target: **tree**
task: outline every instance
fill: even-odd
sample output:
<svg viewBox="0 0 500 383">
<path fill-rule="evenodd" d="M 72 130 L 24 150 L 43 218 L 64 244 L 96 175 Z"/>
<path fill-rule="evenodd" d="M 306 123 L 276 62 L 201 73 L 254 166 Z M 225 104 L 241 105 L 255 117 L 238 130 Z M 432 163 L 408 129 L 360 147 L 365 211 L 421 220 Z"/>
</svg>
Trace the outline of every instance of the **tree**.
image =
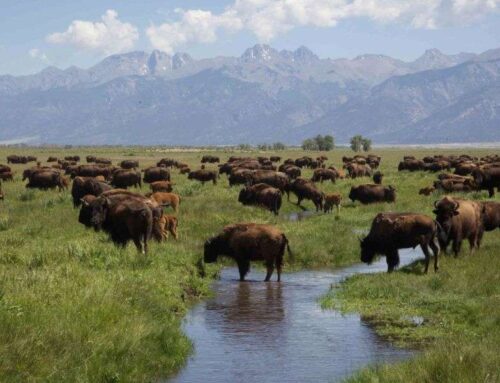
<svg viewBox="0 0 500 383">
<path fill-rule="evenodd" d="M 355 152 L 360 152 L 362 148 L 363 144 L 363 138 L 361 135 L 357 135 L 353 137 L 352 137 L 350 141 L 350 145 L 351 149 Z"/>
<path fill-rule="evenodd" d="M 366 138 L 364 138 L 362 142 L 362 146 L 364 151 L 367 152 L 371 150 L 372 141 L 370 139 Z"/>
<path fill-rule="evenodd" d="M 303 141 L 302 146 L 303 150 L 311 150 L 328 151 L 334 149 L 334 137 L 330 135 L 320 136 L 322 135 L 317 135 L 316 137 L 307 139 Z"/>
<path fill-rule="evenodd" d="M 280 142 L 276 142 L 272 144 L 272 149 L 275 150 L 285 150 L 286 148 L 285 144 L 284 144 Z"/>
<path fill-rule="evenodd" d="M 305 150 L 318 150 L 318 147 L 316 141 L 313 139 L 307 139 L 303 141 L 302 145 L 302 149 Z"/>
</svg>

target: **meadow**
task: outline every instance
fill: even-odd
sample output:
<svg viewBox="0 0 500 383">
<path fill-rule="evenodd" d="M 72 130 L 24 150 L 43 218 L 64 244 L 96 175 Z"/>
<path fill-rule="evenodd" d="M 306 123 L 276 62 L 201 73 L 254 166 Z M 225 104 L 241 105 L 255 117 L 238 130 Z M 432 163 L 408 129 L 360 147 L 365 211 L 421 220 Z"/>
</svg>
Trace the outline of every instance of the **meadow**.
<svg viewBox="0 0 500 383">
<path fill-rule="evenodd" d="M 397 163 L 406 153 L 421 157 L 435 153 L 486 155 L 494 150 L 383 149 L 373 151 L 382 156 L 381 171 L 385 174 L 384 183 L 397 188 L 397 203 L 365 206 L 350 203 L 347 196 L 352 185 L 372 182 L 366 178 L 318 184 L 324 192 L 340 192 L 345 200 L 339 214 L 314 214 L 300 221 L 289 217 L 303 210 L 285 198 L 279 217 L 261 208 L 240 205 L 237 200 L 240 187 L 229 187 L 224 175 L 215 186 L 210 183 L 202 185 L 173 170 L 174 191 L 182 197 L 179 214 L 179 239 L 151 245 L 148 256 L 139 255 L 132 244 L 123 250 L 115 247 L 104 234 L 89 230 L 78 223 L 78 210 L 73 208 L 69 192 L 27 190 L 21 180 L 22 169 L 32 165 L 11 165 L 16 174 L 14 182 L 2 182 L 5 200 L 0 202 L 0 380 L 13 382 L 65 381 L 72 382 L 127 382 L 150 381 L 169 376 L 181 368 L 192 350 L 191 342 L 181 332 L 182 318 L 191 305 L 210 295 L 210 284 L 222 265 L 205 265 L 201 262 L 204 241 L 230 223 L 250 221 L 277 225 L 287 234 L 294 254 L 293 258 L 286 256 L 284 272 L 307 268 L 331 268 L 359 262 L 358 236 L 368 230 L 371 220 L 379 211 L 412 211 L 432 214 L 432 203 L 440 195 L 418 196 L 418 189 L 432 184 L 437 174 L 424 172 L 397 172 Z M 351 379 L 355 381 L 471 381 L 453 380 L 462 369 L 472 379 L 472 365 L 484 381 L 498 381 L 500 317 L 498 310 L 500 299 L 498 278 L 500 235 L 499 230 L 485 235 L 482 249 L 470 258 L 464 250 L 458 259 L 443 257 L 440 273 L 422 275 L 422 265 L 418 263 L 391 275 L 355 276 L 323 299 L 324 306 L 359 312 L 370 319 L 380 334 L 402 344 L 422 347 L 425 351 L 416 358 L 400 364 L 366 369 Z M 225 161 L 230 155 L 252 156 L 277 154 L 283 158 L 316 157 L 321 153 L 287 150 L 278 152 L 171 150 L 159 148 L 102 148 L 0 148 L 0 163 L 5 163 L 7 154 L 31 154 L 44 161 L 50 156 L 79 155 L 83 158 L 89 154 L 111 158 L 114 164 L 123 159 L 138 159 L 142 169 L 165 157 L 174 158 L 198 168 L 203 154 L 215 154 Z M 326 153 L 329 165 L 341 166 L 341 157 L 353 153 L 345 148 Z M 408 315 L 426 318 L 422 326 L 413 326 L 410 321 L 398 320 Z M 469 198 L 487 199 L 487 192 L 468 193 Z M 310 200 L 302 203 L 308 210 L 315 210 Z M 144 193 L 150 190 L 145 183 L 141 189 L 130 189 Z M 310 177 L 313 170 L 305 169 L 302 176 Z"/>
</svg>

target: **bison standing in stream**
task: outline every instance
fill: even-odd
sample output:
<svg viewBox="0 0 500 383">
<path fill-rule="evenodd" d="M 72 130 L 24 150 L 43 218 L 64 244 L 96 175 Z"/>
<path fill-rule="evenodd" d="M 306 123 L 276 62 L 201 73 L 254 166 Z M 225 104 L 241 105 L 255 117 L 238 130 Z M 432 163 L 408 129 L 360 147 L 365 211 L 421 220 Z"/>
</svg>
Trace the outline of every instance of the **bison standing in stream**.
<svg viewBox="0 0 500 383">
<path fill-rule="evenodd" d="M 425 257 L 425 273 L 427 273 L 431 255 L 429 251 L 430 246 L 434 255 L 434 271 L 438 270 L 439 241 L 440 229 L 439 224 L 430 217 L 422 214 L 406 213 L 379 213 L 373 220 L 369 234 L 365 238 L 361 240 L 361 261 L 367 263 L 371 263 L 376 255 L 385 255 L 388 267 L 388 272 L 392 272 L 400 263 L 398 249 L 421 247 Z"/>
<path fill-rule="evenodd" d="M 223 255 L 234 259 L 238 266 L 240 277 L 240 281 L 244 281 L 245 277 L 249 270 L 251 261 L 264 261 L 267 269 L 265 281 L 269 281 L 276 266 L 278 276 L 276 280 L 280 281 L 285 247 L 291 255 L 288 240 L 283 232 L 273 226 L 261 224 L 249 223 L 240 223 L 226 226 L 220 234 L 206 241 L 204 247 L 204 262 L 209 263 L 216 262 L 218 256 Z"/>
</svg>

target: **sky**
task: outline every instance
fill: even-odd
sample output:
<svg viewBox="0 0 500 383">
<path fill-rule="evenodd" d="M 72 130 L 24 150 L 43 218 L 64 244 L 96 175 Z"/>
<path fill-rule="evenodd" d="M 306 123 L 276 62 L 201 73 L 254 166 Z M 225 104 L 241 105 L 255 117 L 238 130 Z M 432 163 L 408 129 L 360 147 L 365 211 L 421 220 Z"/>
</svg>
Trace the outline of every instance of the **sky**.
<svg viewBox="0 0 500 383">
<path fill-rule="evenodd" d="M 245 49 L 257 43 L 266 43 L 278 49 L 295 49 L 304 44 L 320 57 L 351 58 L 368 53 L 383 54 L 408 61 L 415 59 L 427 49 L 436 48 L 448 54 L 463 52 L 479 53 L 489 49 L 500 47 L 500 0 L 176 0 L 91 0 L 75 1 L 53 0 L 0 0 L 0 74 L 24 75 L 37 72 L 50 65 L 63 68 L 74 65 L 84 68 L 90 67 L 111 54 L 140 50 L 150 51 L 156 49 L 168 52 L 187 52 L 195 58 L 241 55 Z"/>
</svg>

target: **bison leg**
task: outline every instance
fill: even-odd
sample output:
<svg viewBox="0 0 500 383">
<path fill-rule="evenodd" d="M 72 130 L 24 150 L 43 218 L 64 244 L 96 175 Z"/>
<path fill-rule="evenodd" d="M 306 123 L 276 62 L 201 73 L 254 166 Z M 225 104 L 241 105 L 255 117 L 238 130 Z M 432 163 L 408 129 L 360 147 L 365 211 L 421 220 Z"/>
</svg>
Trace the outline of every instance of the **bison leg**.
<svg viewBox="0 0 500 383">
<path fill-rule="evenodd" d="M 283 261 L 283 256 L 281 255 L 276 258 L 276 262 L 277 274 L 277 281 L 280 282 L 281 278 L 282 267 Z"/>
<path fill-rule="evenodd" d="M 494 197 L 495 193 L 493 186 L 492 188 L 489 188 L 488 190 L 489 194 L 489 198 L 490 198 Z"/>
<path fill-rule="evenodd" d="M 430 256 L 429 248 L 427 244 L 421 244 L 421 247 L 423 252 L 425 256 L 425 266 L 424 273 L 427 274 L 430 260 L 431 254 Z"/>
<path fill-rule="evenodd" d="M 438 244 L 436 240 L 434 238 L 429 244 L 434 254 L 434 268 L 435 272 L 437 272 L 439 268 L 438 260 L 440 249 Z"/>
<path fill-rule="evenodd" d="M 394 271 L 395 267 L 397 267 L 399 264 L 399 254 L 397 249 L 393 249 L 388 253 L 386 255 L 386 260 L 388 267 L 388 272 L 390 273 Z"/>
<path fill-rule="evenodd" d="M 145 250 L 144 250 L 142 245 L 141 238 L 139 237 L 135 237 L 134 236 L 133 241 L 139 253 L 145 254 Z"/>
<path fill-rule="evenodd" d="M 237 261 L 240 277 L 240 281 L 244 281 L 245 279 L 245 277 L 249 270 L 250 266 L 250 262 L 247 260 L 241 260 L 241 259 Z"/>
<path fill-rule="evenodd" d="M 273 260 L 266 262 L 267 273 L 265 279 L 266 282 L 270 281 L 270 279 L 273 273 L 274 269 L 274 264 Z"/>
<path fill-rule="evenodd" d="M 453 242 L 452 247 L 455 257 L 458 257 L 458 253 L 460 252 L 461 246 L 461 239 L 454 239 Z"/>
</svg>

